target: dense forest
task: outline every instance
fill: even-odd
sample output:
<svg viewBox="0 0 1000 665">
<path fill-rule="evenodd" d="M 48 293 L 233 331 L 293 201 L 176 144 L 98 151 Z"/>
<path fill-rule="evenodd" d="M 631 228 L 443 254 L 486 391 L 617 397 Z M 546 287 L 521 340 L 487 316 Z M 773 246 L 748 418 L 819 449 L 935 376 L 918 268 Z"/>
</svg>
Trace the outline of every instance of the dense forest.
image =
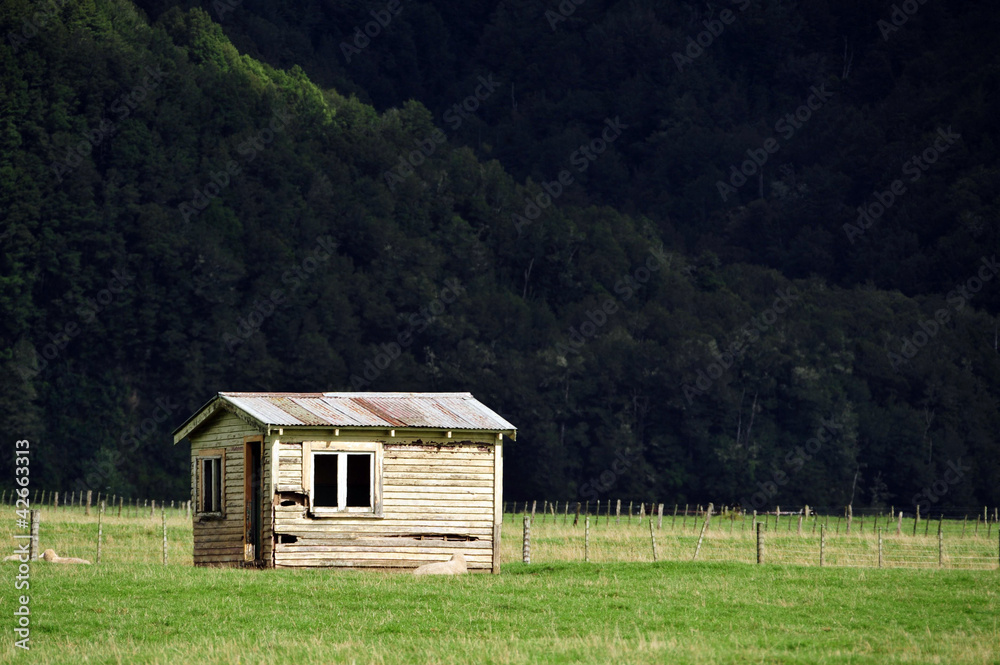
<svg viewBox="0 0 1000 665">
<path fill-rule="evenodd" d="M 999 503 L 1000 269 L 996 259 L 1000 204 L 1000 19 L 987 3 L 736 0 L 704 3 L 580 0 L 519 0 L 424 3 L 407 0 L 332 2 L 57 0 L 46 4 L 11 0 L 0 5 L 0 352 L 0 413 L 11 437 L 33 441 L 32 484 L 38 488 L 94 490 L 171 499 L 188 496 L 188 449 L 172 445 L 171 430 L 219 390 L 356 390 L 469 391 L 520 428 L 506 452 L 506 498 L 623 499 L 768 505 L 946 510 Z M 13 445 L 1 471 L 13 478 Z"/>
</svg>

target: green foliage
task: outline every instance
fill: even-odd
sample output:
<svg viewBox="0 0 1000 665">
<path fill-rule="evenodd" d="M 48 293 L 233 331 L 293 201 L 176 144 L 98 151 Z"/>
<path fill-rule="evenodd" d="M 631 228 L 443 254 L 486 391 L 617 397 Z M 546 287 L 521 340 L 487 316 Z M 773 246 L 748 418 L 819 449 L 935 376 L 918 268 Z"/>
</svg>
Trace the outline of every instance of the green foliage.
<svg viewBox="0 0 1000 665">
<path fill-rule="evenodd" d="M 314 55 L 299 39 L 289 52 L 302 55 L 302 70 L 277 58 L 273 67 L 236 49 L 207 10 L 145 5 L 154 23 L 120 3 L 81 4 L 19 47 L 0 44 L 0 212 L 2 223 L 0 411 L 15 437 L 32 439 L 45 452 L 32 477 L 38 485 L 72 490 L 96 462 L 125 457 L 94 489 L 175 498 L 188 496 L 186 450 L 171 445 L 170 430 L 219 390 L 343 390 L 362 385 L 375 390 L 468 390 L 516 423 L 522 434 L 508 449 L 506 487 L 509 497 L 624 497 L 740 503 L 783 468 L 826 418 L 840 419 L 838 434 L 769 497 L 768 504 L 892 503 L 908 507 L 959 458 L 974 469 L 932 507 L 997 503 L 1000 467 L 994 452 L 1000 367 L 995 349 L 994 285 L 959 309 L 932 280 L 908 281 L 936 299 L 862 287 L 837 287 L 838 270 L 925 275 L 952 251 L 964 281 L 979 268 L 962 235 L 923 251 L 927 234 L 872 230 L 850 256 L 837 248 L 843 194 L 857 183 L 844 164 L 867 165 L 865 158 L 823 147 L 857 109 L 830 109 L 793 148 L 798 154 L 821 149 L 844 163 L 798 166 L 767 199 L 724 211 L 705 196 L 722 164 L 767 131 L 746 119 L 770 118 L 820 78 L 803 74 L 771 100 L 760 84 L 728 87 L 727 53 L 750 53 L 746 26 L 698 63 L 707 74 L 658 87 L 628 74 L 617 93 L 581 93 L 588 76 L 619 77 L 637 63 L 670 69 L 659 43 L 622 39 L 651 25 L 679 38 L 680 10 L 614 9 L 603 19 L 595 4 L 582 6 L 573 21 L 608 21 L 606 34 L 580 23 L 562 24 L 551 43 L 543 14 L 514 3 L 499 11 L 474 2 L 467 11 L 490 23 L 478 52 L 505 83 L 478 114 L 421 160 L 420 147 L 442 124 L 435 100 L 462 100 L 475 86 L 475 71 L 433 76 L 418 44 L 434 44 L 438 56 L 475 45 L 478 35 L 449 33 L 456 15 L 411 6 L 358 63 L 380 73 L 379 48 L 404 49 L 398 65 L 414 75 L 413 98 L 381 113 L 365 102 L 377 94 L 334 70 L 316 72 Z M 628 117 L 623 102 L 650 107 L 606 156 L 520 230 L 513 221 L 568 164 L 569 154 L 609 116 Z M 987 233 L 995 169 L 986 166 L 920 190 L 938 195 L 935 215 L 961 218 L 965 234 Z M 532 10 L 537 41 L 561 75 L 528 66 L 510 93 L 517 56 L 498 63 L 504 32 Z M 952 314 L 925 348 L 903 365 L 889 359 L 942 307 Z M 398 360 L 374 377 L 364 377 L 366 364 L 403 333 L 411 335 Z M 158 399 L 179 405 L 132 447 L 129 435 L 154 415 Z M 578 62 L 582 36 L 609 46 L 607 63 Z M 621 450 L 634 459 L 609 488 L 594 485 Z M 18 29 L 30 6 L 13 3 L 0 14 L 0 35 Z M 244 30 L 258 7 L 250 1 L 226 16 L 228 35 Z M 464 293 L 440 312 L 427 313 L 448 280 L 457 280 Z M 779 292 L 791 288 L 800 298 L 760 328 Z M 740 340 L 729 369 L 698 382 Z M 403 160 L 411 167 L 393 188 L 384 175 Z M 538 117 L 580 116 L 552 131 Z M 869 180 L 879 184 L 898 167 L 889 160 Z M 410 89 L 386 78 L 384 100 Z M 929 136 L 888 138 L 917 149 Z M 545 81 L 567 88 L 549 97 L 538 92 Z M 320 239 L 337 247 L 326 259 L 315 252 Z M 769 46 L 755 55 L 774 66 L 776 51 Z M 499 114 L 513 93 L 518 114 Z M 442 58 L 443 65 L 461 69 L 464 58 Z M 857 141 L 874 144 L 871 132 L 857 129 Z M 343 7 L 323 11 L 354 22 Z M 916 192 L 905 207 L 926 203 Z"/>
</svg>

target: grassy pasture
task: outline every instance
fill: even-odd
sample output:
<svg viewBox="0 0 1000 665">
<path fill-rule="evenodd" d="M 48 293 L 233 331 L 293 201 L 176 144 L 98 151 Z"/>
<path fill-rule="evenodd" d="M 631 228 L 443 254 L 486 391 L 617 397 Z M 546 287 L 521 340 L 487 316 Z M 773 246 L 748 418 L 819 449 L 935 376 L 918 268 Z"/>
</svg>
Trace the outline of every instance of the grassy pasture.
<svg viewBox="0 0 1000 665">
<path fill-rule="evenodd" d="M 809 565 L 747 565 L 755 549 L 750 535 L 709 530 L 698 562 L 690 563 L 698 533 L 657 531 L 661 562 L 651 563 L 648 523 L 592 526 L 591 563 L 583 563 L 582 526 L 535 523 L 531 566 L 507 562 L 501 574 L 442 579 L 379 572 L 209 569 L 190 567 L 191 528 L 182 514 L 168 519 L 171 565 L 161 565 L 162 531 L 159 513 L 154 519 L 106 517 L 103 566 L 60 566 L 37 562 L 31 569 L 32 652 L 13 649 L 14 562 L 0 566 L 10 585 L 0 601 L 9 628 L 0 631 L 0 662 L 75 663 L 612 663 L 1000 663 L 1000 570 L 936 569 L 936 534 L 925 539 L 934 546 L 935 565 L 932 569 L 828 567 Z M 96 522 L 78 510 L 44 514 L 41 547 L 54 547 L 62 554 L 94 558 Z M 504 561 L 521 560 L 520 516 L 505 523 Z M 975 546 L 996 558 L 996 544 L 982 536 Z M 781 539 L 807 541 L 813 536 L 798 536 L 773 534 L 776 553 Z M 0 532 L 12 544 L 13 520 L 6 520 Z M 852 534 L 853 545 L 868 543 L 868 534 Z"/>
</svg>

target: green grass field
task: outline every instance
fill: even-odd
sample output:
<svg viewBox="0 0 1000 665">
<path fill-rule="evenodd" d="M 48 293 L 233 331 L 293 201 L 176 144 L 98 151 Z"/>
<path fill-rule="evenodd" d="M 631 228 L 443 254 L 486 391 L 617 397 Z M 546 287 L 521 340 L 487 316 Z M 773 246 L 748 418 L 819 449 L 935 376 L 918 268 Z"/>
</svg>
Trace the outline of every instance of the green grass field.
<svg viewBox="0 0 1000 665">
<path fill-rule="evenodd" d="M 652 564 L 647 524 L 593 526 L 591 554 L 602 562 L 554 561 L 582 557 L 582 528 L 536 523 L 532 565 L 505 563 L 502 575 L 476 575 L 450 579 L 377 572 L 204 569 L 190 567 L 190 526 L 181 514 L 168 521 L 171 566 L 160 565 L 162 528 L 157 518 L 106 518 L 102 566 L 60 566 L 37 561 L 31 568 L 31 653 L 13 648 L 16 562 L 0 566 L 10 585 L 2 597 L 2 662 L 69 663 L 700 663 L 1000 663 L 1000 570 L 828 567 L 689 560 L 697 535 L 657 532 L 665 560 Z M 54 546 L 62 554 L 94 558 L 93 518 L 70 511 L 43 516 L 42 547 Z M 719 531 L 707 535 L 720 555 L 753 547 L 752 538 Z M 520 560 L 521 527 L 507 518 L 503 547 L 505 561 Z M 996 557 L 996 544 L 982 537 L 977 547 Z M 12 528 L 0 526 L 0 533 L 11 543 Z M 867 535 L 851 535 L 861 544 L 867 544 Z"/>
</svg>

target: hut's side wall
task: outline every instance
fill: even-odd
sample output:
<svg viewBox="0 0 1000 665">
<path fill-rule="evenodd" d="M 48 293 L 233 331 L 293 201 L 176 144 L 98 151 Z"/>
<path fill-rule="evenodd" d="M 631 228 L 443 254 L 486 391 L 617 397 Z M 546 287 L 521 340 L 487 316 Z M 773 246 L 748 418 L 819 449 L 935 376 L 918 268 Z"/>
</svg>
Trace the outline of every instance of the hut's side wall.
<svg viewBox="0 0 1000 665">
<path fill-rule="evenodd" d="M 193 525 L 193 560 L 195 565 L 228 565 L 239 564 L 244 561 L 243 531 L 244 527 L 244 437 L 259 436 L 261 432 L 231 413 L 220 410 L 206 425 L 190 436 L 192 459 L 192 496 L 193 506 L 198 507 L 198 481 L 195 460 L 205 450 L 225 449 L 224 494 L 224 515 L 223 519 L 202 517 L 195 511 Z M 270 487 L 265 489 L 264 502 L 265 516 L 270 517 Z M 270 545 L 268 536 L 265 540 L 265 550 Z"/>
<path fill-rule="evenodd" d="M 321 440 L 316 434 L 290 434 L 284 431 L 289 442 L 279 443 L 278 495 L 275 502 L 275 566 L 331 566 L 391 568 L 411 568 L 426 563 L 446 560 L 453 553 L 462 551 L 471 570 L 491 571 L 494 560 L 493 544 L 498 495 L 495 485 L 495 434 L 456 435 L 454 440 L 426 440 L 372 437 L 362 434 L 329 438 L 325 441 L 381 441 L 383 446 L 382 490 L 382 517 L 312 517 L 306 512 L 307 491 L 303 486 L 303 440 Z"/>
</svg>

